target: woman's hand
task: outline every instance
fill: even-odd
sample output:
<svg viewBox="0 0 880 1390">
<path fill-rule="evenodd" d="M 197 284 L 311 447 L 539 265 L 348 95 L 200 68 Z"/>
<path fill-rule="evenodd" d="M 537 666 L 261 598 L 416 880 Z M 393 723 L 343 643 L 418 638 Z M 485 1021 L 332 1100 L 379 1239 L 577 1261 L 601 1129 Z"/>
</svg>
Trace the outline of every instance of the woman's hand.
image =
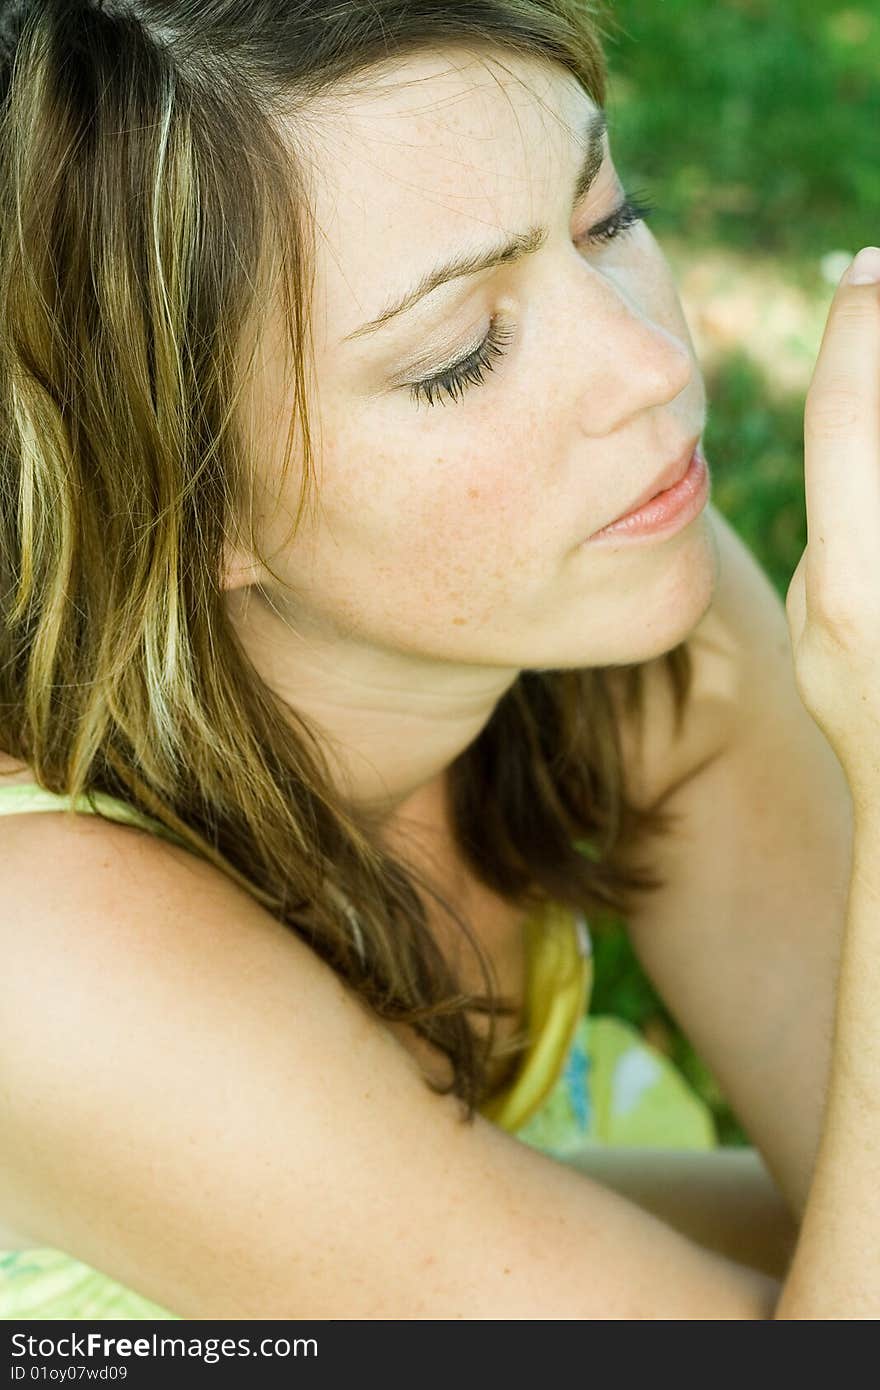
<svg viewBox="0 0 880 1390">
<path fill-rule="evenodd" d="M 849 782 L 856 812 L 880 805 L 880 247 L 863 250 L 841 280 L 831 306 L 805 407 L 805 482 L 808 542 L 789 585 L 786 606 L 799 696 L 836 753 Z M 874 271 L 874 283 L 850 283 L 853 268 Z"/>
</svg>

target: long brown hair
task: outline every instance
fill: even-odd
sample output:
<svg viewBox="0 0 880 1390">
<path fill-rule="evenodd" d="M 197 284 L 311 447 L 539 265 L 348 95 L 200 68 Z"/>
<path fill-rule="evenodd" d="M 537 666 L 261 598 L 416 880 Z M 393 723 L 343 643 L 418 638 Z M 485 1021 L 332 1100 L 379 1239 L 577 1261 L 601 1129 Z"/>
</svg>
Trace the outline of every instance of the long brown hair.
<svg viewBox="0 0 880 1390">
<path fill-rule="evenodd" d="M 0 643 L 0 738 L 5 751 L 28 764 L 46 789 L 76 796 L 103 790 L 152 817 L 181 843 L 219 868 L 307 942 L 383 1020 L 410 1023 L 452 1063 L 450 1089 L 464 1101 L 468 1119 L 485 1095 L 497 1012 L 506 1012 L 472 928 L 430 883 L 384 846 L 375 825 L 339 796 L 317 732 L 261 680 L 234 637 L 220 584 L 226 538 L 241 534 L 272 573 L 246 523 L 257 472 L 241 409 L 254 379 L 254 347 L 280 287 L 296 388 L 284 472 L 300 431 L 302 480 L 297 525 L 316 488 L 305 373 L 314 236 L 306 179 L 295 149 L 296 115 L 336 84 L 368 83 L 374 65 L 432 46 L 463 44 L 479 53 L 537 55 L 565 66 L 599 106 L 607 99 L 598 8 L 575 0 L 473 0 L 469 3 L 329 0 L 48 0 L 4 8 L 0 29 Z M 627 914 L 630 891 L 660 884 L 632 854 L 642 837 L 667 830 L 667 815 L 630 804 L 606 670 L 523 671 L 480 734 L 447 770 L 455 843 L 475 876 L 505 898 L 528 909 L 550 899 L 594 915 Z M 470 939 L 488 987 L 484 995 L 465 994 L 430 930 L 420 885 Z M 690 653 L 685 643 L 664 657 L 682 723 L 690 681 Z M 632 712 L 642 717 L 643 666 L 621 667 Z M 474 1028 L 469 1010 L 490 1016 L 485 1037 Z"/>
</svg>

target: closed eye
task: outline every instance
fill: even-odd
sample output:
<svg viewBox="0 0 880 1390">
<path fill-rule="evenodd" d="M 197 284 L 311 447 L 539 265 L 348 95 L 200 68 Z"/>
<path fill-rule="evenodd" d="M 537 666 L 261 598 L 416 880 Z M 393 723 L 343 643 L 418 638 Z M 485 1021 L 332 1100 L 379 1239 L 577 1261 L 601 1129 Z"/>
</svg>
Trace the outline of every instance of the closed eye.
<svg viewBox="0 0 880 1390">
<path fill-rule="evenodd" d="M 504 347 L 513 338 L 513 331 L 493 318 L 486 336 L 480 345 L 453 365 L 420 381 L 408 384 L 410 392 L 417 405 L 423 397 L 430 406 L 443 399 L 443 392 L 450 400 L 460 399 L 469 385 L 479 385 L 485 380 L 483 372 L 494 369 L 492 358 L 498 360 L 505 355 Z M 611 214 L 590 228 L 587 234 L 578 240 L 588 245 L 607 245 L 635 225 L 648 219 L 656 210 L 656 205 L 648 200 L 640 193 L 626 193 L 623 200 Z"/>
</svg>

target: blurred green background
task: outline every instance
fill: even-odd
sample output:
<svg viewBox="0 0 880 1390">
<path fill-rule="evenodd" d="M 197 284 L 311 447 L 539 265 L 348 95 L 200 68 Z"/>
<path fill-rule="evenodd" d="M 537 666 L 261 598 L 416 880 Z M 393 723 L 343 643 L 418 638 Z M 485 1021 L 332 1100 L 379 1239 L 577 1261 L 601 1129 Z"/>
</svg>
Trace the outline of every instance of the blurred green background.
<svg viewBox="0 0 880 1390">
<path fill-rule="evenodd" d="M 658 205 L 649 223 L 671 263 L 707 386 L 709 410 L 705 442 L 713 479 L 713 503 L 742 536 L 783 597 L 806 541 L 803 471 L 803 407 L 831 299 L 846 264 L 863 244 L 880 244 L 880 6 L 815 0 L 614 0 L 601 21 L 611 77 L 607 106 L 613 157 L 625 187 Z M 747 1144 L 747 1138 L 713 1078 L 643 974 L 629 946 L 624 922 L 595 934 L 596 982 L 590 1012 L 616 1014 L 639 1027 L 671 1059 L 713 1110 L 722 1144 Z"/>
</svg>

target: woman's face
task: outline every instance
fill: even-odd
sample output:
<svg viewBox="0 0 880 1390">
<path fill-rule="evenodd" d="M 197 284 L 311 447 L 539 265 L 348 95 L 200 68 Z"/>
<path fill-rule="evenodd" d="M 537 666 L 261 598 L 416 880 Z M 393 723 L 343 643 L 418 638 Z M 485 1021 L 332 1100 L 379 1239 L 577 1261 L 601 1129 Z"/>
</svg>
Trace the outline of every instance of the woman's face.
<svg viewBox="0 0 880 1390">
<path fill-rule="evenodd" d="M 705 390 L 668 265 L 650 230 L 640 221 L 607 244 L 590 244 L 590 231 L 613 214 L 625 196 L 604 134 L 595 144 L 595 178 L 574 204 L 573 197 L 598 109 L 564 68 L 503 53 L 501 66 L 452 49 L 432 52 L 376 73 L 366 92 L 322 105 L 308 125 L 319 241 L 314 294 L 314 436 L 320 509 L 291 542 L 288 534 L 299 485 L 293 476 L 279 516 L 267 522 L 267 554 L 293 593 L 266 586 L 300 631 L 340 639 L 412 662 L 511 669 L 568 668 L 637 662 L 671 649 L 695 626 L 711 601 L 716 575 L 713 539 L 707 510 L 673 535 L 620 545 L 580 543 L 632 507 L 660 472 L 703 432 Z M 489 268 L 447 280 L 371 331 L 363 328 L 446 261 L 471 257 L 532 228 L 543 228 L 538 249 Z M 491 332 L 498 340 L 486 366 L 455 387 L 416 385 L 478 351 Z"/>
</svg>

